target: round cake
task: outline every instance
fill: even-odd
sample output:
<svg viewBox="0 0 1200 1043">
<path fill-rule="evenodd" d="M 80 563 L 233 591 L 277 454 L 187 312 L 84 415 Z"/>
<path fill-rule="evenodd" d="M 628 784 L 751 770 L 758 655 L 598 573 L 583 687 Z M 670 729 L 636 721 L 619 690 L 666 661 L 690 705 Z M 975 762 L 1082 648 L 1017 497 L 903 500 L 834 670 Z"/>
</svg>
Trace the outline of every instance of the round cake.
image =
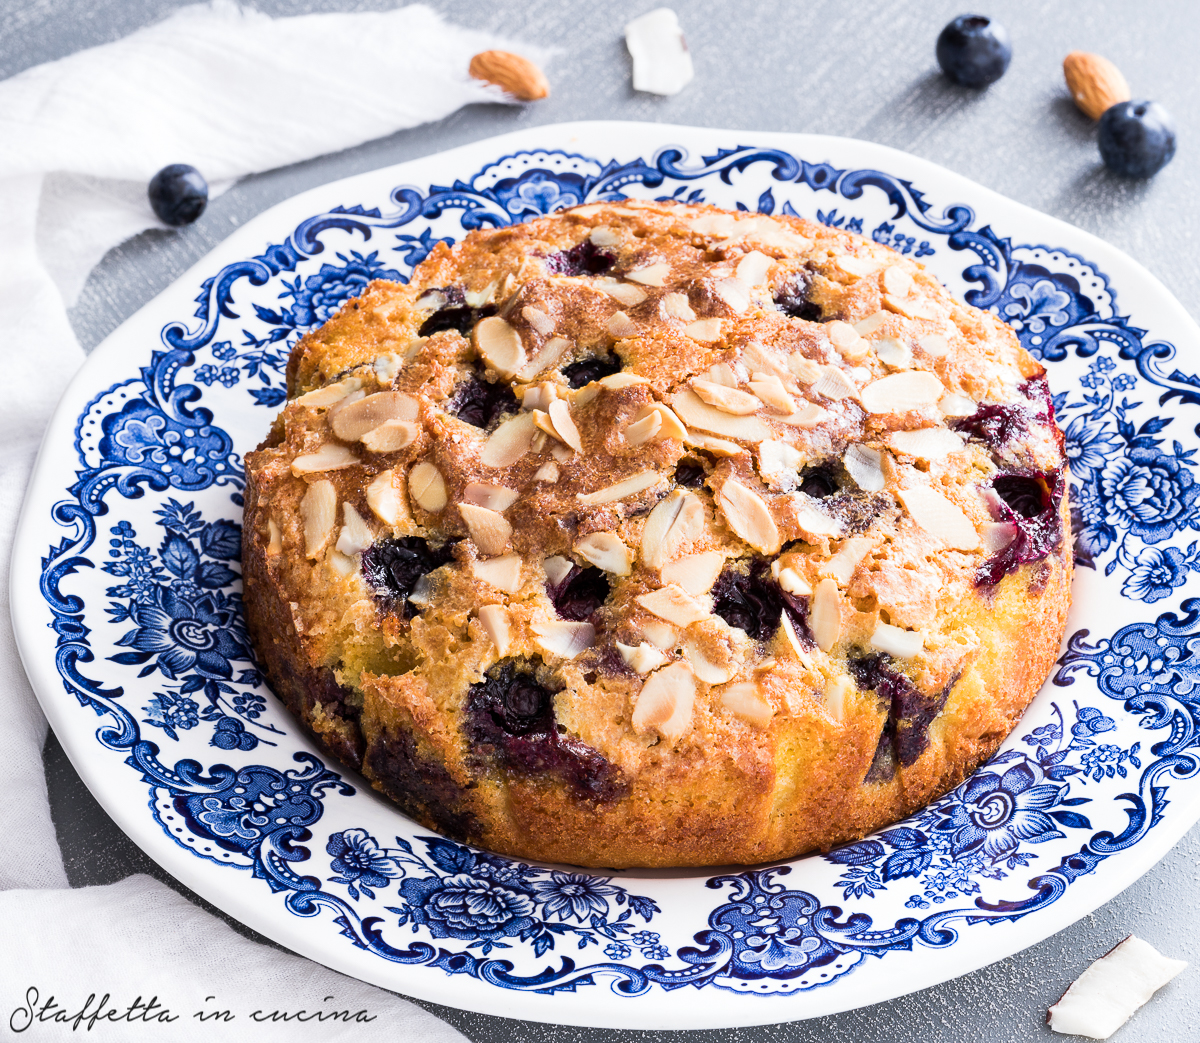
<svg viewBox="0 0 1200 1043">
<path fill-rule="evenodd" d="M 1051 670 L 1065 627 L 1072 567 L 1064 449 L 1043 371 L 999 318 L 956 301 L 918 262 L 854 234 L 795 219 L 658 201 L 585 205 L 512 227 L 474 232 L 453 248 L 440 242 L 406 284 L 378 282 L 298 343 L 289 359 L 289 399 L 264 443 L 246 458 L 245 605 L 258 656 L 274 691 L 325 747 L 428 828 L 493 851 L 525 858 L 603 867 L 753 864 L 832 847 L 904 817 L 958 783 L 997 748 Z"/>
</svg>

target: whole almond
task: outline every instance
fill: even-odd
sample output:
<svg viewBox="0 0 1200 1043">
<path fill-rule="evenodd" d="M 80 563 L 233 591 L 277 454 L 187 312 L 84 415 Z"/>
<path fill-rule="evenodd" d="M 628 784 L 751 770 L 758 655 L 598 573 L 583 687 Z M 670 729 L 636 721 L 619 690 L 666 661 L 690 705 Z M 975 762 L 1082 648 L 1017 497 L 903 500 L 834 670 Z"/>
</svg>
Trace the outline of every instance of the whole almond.
<svg viewBox="0 0 1200 1043">
<path fill-rule="evenodd" d="M 1113 105 L 1131 99 L 1131 91 L 1124 77 L 1114 64 L 1104 57 L 1086 52 L 1075 51 L 1068 54 L 1063 62 L 1064 77 L 1069 90 L 1078 108 L 1092 119 L 1097 120 Z"/>
<path fill-rule="evenodd" d="M 477 53 L 471 60 L 468 71 L 471 77 L 496 85 L 520 101 L 532 101 L 546 98 L 549 94 L 549 84 L 541 70 L 526 58 L 502 50 L 491 50 Z"/>
</svg>

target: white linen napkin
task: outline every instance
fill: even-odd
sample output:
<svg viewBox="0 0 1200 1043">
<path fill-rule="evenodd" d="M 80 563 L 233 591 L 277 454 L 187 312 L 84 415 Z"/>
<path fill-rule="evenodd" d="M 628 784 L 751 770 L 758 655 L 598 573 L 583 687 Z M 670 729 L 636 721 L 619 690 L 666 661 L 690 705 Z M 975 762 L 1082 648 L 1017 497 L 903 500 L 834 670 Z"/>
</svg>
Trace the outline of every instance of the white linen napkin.
<svg viewBox="0 0 1200 1043">
<path fill-rule="evenodd" d="M 405 1040 L 458 1040 L 459 1033 L 405 1001 L 249 941 L 149 877 L 133 877 L 112 886 L 69 891 L 47 801 L 41 754 L 47 727 L 18 658 L 9 621 L 9 562 L 19 506 L 43 430 L 62 391 L 84 357 L 65 315 L 92 267 L 110 247 L 157 222 L 144 195 L 149 177 L 170 162 L 191 162 L 218 191 L 238 177 L 341 149 L 443 116 L 468 103 L 505 100 L 498 90 L 467 77 L 470 56 L 487 48 L 516 49 L 491 35 L 446 24 L 434 11 L 418 4 L 383 13 L 318 14 L 276 19 L 217 0 L 187 8 L 123 39 L 27 70 L 0 83 L 0 346 L 8 395 L 0 419 L 0 708 L 0 897 L 0 1007 L 5 1022 L 32 987 L 78 1004 L 96 989 L 131 1003 L 137 995 L 179 996 L 180 986 L 247 1013 L 278 996 L 277 1008 L 311 1006 L 332 994 L 339 1006 L 369 1007 L 378 1017 L 369 1030 Z M 154 1029 L 154 1039 L 275 1039 L 243 1018 L 230 1023 L 193 1020 L 190 1016 Z M 288 1039 L 342 1039 L 330 1022 L 289 1022 Z M 39 1029 L 72 1034 L 71 1026 L 47 1021 Z M 523 45 L 520 51 L 539 62 L 546 53 Z M 365 1029 L 348 1026 L 345 1038 L 363 1038 Z M 110 1025 L 105 1038 L 128 1038 Z"/>
</svg>

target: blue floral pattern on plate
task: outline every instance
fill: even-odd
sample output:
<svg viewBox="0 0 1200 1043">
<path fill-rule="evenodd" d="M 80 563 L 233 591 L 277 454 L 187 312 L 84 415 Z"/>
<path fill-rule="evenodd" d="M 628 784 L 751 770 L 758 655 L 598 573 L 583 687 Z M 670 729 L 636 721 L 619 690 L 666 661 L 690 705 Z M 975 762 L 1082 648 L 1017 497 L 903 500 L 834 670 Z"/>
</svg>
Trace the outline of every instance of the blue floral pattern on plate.
<svg viewBox="0 0 1200 1043">
<path fill-rule="evenodd" d="M 385 202 L 354 203 L 306 218 L 279 242 L 202 280 L 193 317 L 169 322 L 138 372 L 97 394 L 75 422 L 76 471 L 49 520 L 66 534 L 44 551 L 39 583 L 57 640 L 57 670 L 66 691 L 104 720 L 95 739 L 137 773 L 163 835 L 196 857 L 251 872 L 293 917 L 329 917 L 345 943 L 386 962 L 470 977 L 500 990 L 569 994 L 607 980 L 618 998 L 705 987 L 772 996 L 825 987 L 885 954 L 955 946 L 964 932 L 1037 914 L 1110 858 L 1141 843 L 1164 819 L 1172 785 L 1200 774 L 1200 679 L 1192 649 L 1200 636 L 1200 598 L 1090 641 L 1087 629 L 1075 633 L 1052 681 L 1062 689 L 1088 678 L 1076 701 L 1051 700 L 970 780 L 903 823 L 803 863 L 831 870 L 821 895 L 784 885 L 792 865 L 714 876 L 703 882 L 711 901 L 676 912 L 670 925 L 655 899 L 602 874 L 528 865 L 418 833 L 383 839 L 339 805 L 338 829 L 317 834 L 331 802 L 356 799 L 356 786 L 302 748 L 262 687 L 242 619 L 239 570 L 242 461 L 220 419 L 280 405 L 288 351 L 374 278 L 403 280 L 437 244 L 476 228 L 505 226 L 576 204 L 639 195 L 807 216 L 872 238 L 961 275 L 967 299 L 1009 321 L 1024 345 L 1049 367 L 1072 467 L 1077 561 L 1133 610 L 1183 595 L 1199 565 L 1195 439 L 1180 408 L 1200 405 L 1200 378 L 1170 365 L 1176 350 L 1119 314 L 1110 280 L 1086 259 L 1048 245 L 1015 245 L 958 203 L 937 214 L 917 186 L 882 170 L 845 168 L 778 149 L 740 146 L 717 150 L 693 163 L 679 146 L 622 162 L 543 148 L 506 154 L 453 184 L 393 188 Z M 105 610 L 63 585 L 97 564 L 107 577 Z M 878 925 L 870 910 L 887 898 L 911 912 Z M 575 955 L 538 962 L 569 945 Z M 326 238 L 343 246 L 325 260 Z"/>
</svg>

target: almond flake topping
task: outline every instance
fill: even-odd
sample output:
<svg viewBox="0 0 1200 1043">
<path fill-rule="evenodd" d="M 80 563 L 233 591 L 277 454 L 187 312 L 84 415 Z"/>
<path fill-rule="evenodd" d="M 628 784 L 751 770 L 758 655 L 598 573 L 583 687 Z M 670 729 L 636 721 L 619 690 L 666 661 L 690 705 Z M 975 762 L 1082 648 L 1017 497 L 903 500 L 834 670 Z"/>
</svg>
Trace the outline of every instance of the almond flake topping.
<svg viewBox="0 0 1200 1043">
<path fill-rule="evenodd" d="M 626 307 L 636 306 L 646 300 L 647 295 L 645 291 L 636 286 L 629 285 L 608 277 L 603 277 L 595 280 L 593 285 Z"/>
<path fill-rule="evenodd" d="M 720 319 L 712 318 L 698 320 L 691 322 L 685 327 L 684 331 L 691 339 L 704 343 L 712 343 L 720 340 L 722 335 L 722 323 Z"/>
<path fill-rule="evenodd" d="M 910 273 L 897 264 L 885 269 L 882 274 L 881 281 L 884 292 L 900 298 L 906 297 L 912 292 L 914 281 Z"/>
<path fill-rule="evenodd" d="M 756 728 L 763 729 L 767 727 L 775 713 L 774 709 L 759 693 L 758 685 L 753 682 L 744 682 L 728 686 L 721 694 L 720 701 L 722 708 Z"/>
<path fill-rule="evenodd" d="M 874 540 L 864 537 L 855 537 L 846 540 L 832 558 L 821 566 L 820 575 L 834 578 L 842 586 L 847 586 L 859 564 L 874 545 Z"/>
<path fill-rule="evenodd" d="M 920 653 L 924 647 L 924 639 L 920 632 L 908 630 L 882 622 L 877 622 L 870 640 L 871 647 L 900 659 L 910 658 Z"/>
<path fill-rule="evenodd" d="M 796 472 L 805 459 L 801 452 L 788 443 L 774 440 L 765 440 L 759 444 L 759 461 L 758 468 L 760 475 L 765 477 L 783 472 Z"/>
<path fill-rule="evenodd" d="M 291 465 L 291 473 L 298 478 L 306 474 L 333 471 L 358 464 L 359 461 L 347 447 L 328 442 L 313 453 L 296 456 Z"/>
<path fill-rule="evenodd" d="M 533 437 L 537 429 L 533 412 L 524 412 L 505 421 L 488 437 L 481 450 L 480 459 L 484 466 L 492 468 L 505 468 L 512 465 L 530 450 Z"/>
<path fill-rule="evenodd" d="M 662 299 L 662 306 L 667 315 L 685 322 L 690 322 L 696 319 L 695 313 L 690 306 L 688 298 L 685 294 L 673 292 L 664 295 Z"/>
<path fill-rule="evenodd" d="M 671 402 L 674 410 L 688 427 L 725 437 L 742 439 L 749 442 L 759 442 L 770 437 L 771 429 L 767 424 L 755 416 L 731 414 L 706 403 L 693 390 L 684 390 L 676 395 Z"/>
<path fill-rule="evenodd" d="M 849 361 L 856 362 L 864 358 L 869 350 L 869 344 L 858 332 L 852 324 L 835 319 L 827 324 L 826 331 L 830 341 L 841 356 Z"/>
<path fill-rule="evenodd" d="M 307 557 L 314 560 L 319 559 L 336 523 L 337 493 L 332 483 L 327 480 L 319 480 L 310 485 L 300 503 L 300 514 L 303 522 L 305 541 L 305 552 Z"/>
<path fill-rule="evenodd" d="M 947 393 L 937 403 L 939 409 L 944 416 L 957 417 L 971 416 L 978 410 L 978 403 L 966 396 L 955 393 Z"/>
<path fill-rule="evenodd" d="M 555 327 L 554 321 L 548 314 L 530 304 L 522 308 L 521 315 L 535 331 L 544 336 L 552 332 Z"/>
<path fill-rule="evenodd" d="M 341 553 L 348 556 L 362 552 L 372 545 L 374 538 L 372 531 L 360 514 L 350 503 L 343 503 L 344 524 L 335 548 Z"/>
<path fill-rule="evenodd" d="M 597 246 L 604 247 L 608 247 L 617 246 L 620 242 L 620 237 L 614 229 L 607 227 L 598 227 L 593 229 L 589 236 L 589 240 Z M 581 211 L 576 209 L 575 214 L 581 214 Z"/>
<path fill-rule="evenodd" d="M 551 460 L 544 464 L 534 473 L 534 481 L 544 481 L 552 484 L 557 482 L 559 478 L 559 469 L 556 463 Z"/>
<path fill-rule="evenodd" d="M 801 492 L 791 495 L 796 507 L 795 521 L 806 534 L 818 536 L 827 535 L 838 535 L 841 531 L 841 525 L 839 521 L 824 512 L 818 505 L 818 501 Z"/>
<path fill-rule="evenodd" d="M 359 378 L 349 377 L 338 382 L 309 392 L 300 396 L 293 400 L 293 404 L 299 405 L 310 408 L 328 407 L 340 401 L 353 392 L 361 388 L 362 382 Z"/>
<path fill-rule="evenodd" d="M 660 437 L 673 438 L 683 440 L 688 437 L 687 429 L 676 414 L 666 405 L 656 402 L 651 405 L 652 409 L 660 415 L 662 424 Z"/>
<path fill-rule="evenodd" d="M 515 593 L 521 588 L 521 576 L 522 560 L 519 554 L 511 553 L 500 557 L 484 560 L 477 560 L 472 563 L 472 572 L 476 578 L 507 593 Z"/>
<path fill-rule="evenodd" d="M 821 377 L 823 370 L 821 365 L 807 358 L 797 351 L 790 356 L 787 363 L 789 371 L 793 373 L 802 384 L 811 385 Z"/>
<path fill-rule="evenodd" d="M 666 279 L 670 272 L 670 265 L 664 262 L 656 262 L 625 274 L 627 280 L 654 287 L 663 287 Z"/>
<path fill-rule="evenodd" d="M 584 622 L 553 622 L 534 623 L 531 629 L 537 635 L 536 643 L 544 650 L 565 659 L 574 659 L 594 643 L 595 630 L 592 624 Z"/>
<path fill-rule="evenodd" d="M 570 346 L 570 342 L 563 338 L 553 338 L 545 343 L 539 352 L 518 371 L 517 377 L 522 380 L 528 380 L 555 364 Z"/>
<path fill-rule="evenodd" d="M 740 314 L 746 311 L 750 304 L 749 289 L 740 279 L 724 279 L 717 282 L 714 288 L 717 295 L 736 313 Z"/>
<path fill-rule="evenodd" d="M 559 397 L 559 386 L 553 383 L 546 383 L 526 386 L 520 396 L 521 408 L 525 410 L 539 409 L 545 411 L 551 402 Z"/>
<path fill-rule="evenodd" d="M 781 542 L 778 528 L 765 501 L 754 492 L 737 482 L 730 480 L 722 486 L 719 496 L 719 506 L 728 525 L 738 536 L 751 546 L 763 553 L 774 553 L 779 550 Z"/>
<path fill-rule="evenodd" d="M 709 658 L 701 644 L 689 638 L 684 641 L 684 654 L 698 679 L 706 684 L 715 685 L 723 684 L 729 681 L 737 671 L 738 665 L 730 659 L 724 663 L 715 662 Z"/>
<path fill-rule="evenodd" d="M 664 584 L 675 584 L 695 597 L 709 592 L 714 584 L 724 565 L 724 556 L 718 551 L 708 551 L 684 556 L 673 562 L 662 567 L 660 575 Z"/>
<path fill-rule="evenodd" d="M 508 609 L 502 605 L 493 604 L 480 607 L 478 611 L 478 617 L 486 633 L 496 647 L 497 655 L 501 657 L 506 656 L 510 643 L 510 615 Z"/>
<path fill-rule="evenodd" d="M 817 586 L 812 599 L 810 613 L 810 627 L 817 645 L 825 652 L 831 651 L 841 635 L 842 628 L 839 590 L 836 581 L 830 578 L 824 578 Z"/>
<path fill-rule="evenodd" d="M 757 396 L 711 381 L 700 379 L 693 379 L 691 383 L 692 388 L 701 400 L 724 412 L 735 415 L 749 415 L 761 408 L 763 403 Z"/>
<path fill-rule="evenodd" d="M 643 418 L 627 426 L 624 431 L 625 442 L 629 445 L 634 446 L 642 444 L 653 439 L 657 436 L 662 425 L 661 415 L 656 410 L 650 410 Z"/>
<path fill-rule="evenodd" d="M 970 518 L 955 504 L 942 494 L 931 488 L 919 486 L 913 488 L 896 490 L 896 494 L 919 527 L 942 540 L 949 548 L 961 550 L 973 550 L 980 545 L 979 536 Z"/>
<path fill-rule="evenodd" d="M 649 384 L 650 382 L 647 378 L 633 373 L 625 372 L 619 372 L 602 377 L 597 383 L 607 389 L 614 391 L 637 385 Z"/>
<path fill-rule="evenodd" d="M 667 658 L 663 653 L 645 641 L 636 646 L 627 645 L 617 641 L 615 645 L 626 665 L 640 674 L 646 674 L 664 664 Z"/>
<path fill-rule="evenodd" d="M 755 373 L 754 378 L 749 383 L 750 390 L 764 403 L 772 409 L 786 415 L 790 415 L 796 413 L 796 404 L 784 386 L 780 376 L 773 374 Z"/>
<path fill-rule="evenodd" d="M 488 556 L 502 554 L 506 549 L 513 530 L 511 524 L 498 512 L 469 503 L 459 503 L 459 510 L 467 526 L 473 541 L 481 553 Z"/>
<path fill-rule="evenodd" d="M 362 444 L 370 451 L 374 453 L 394 452 L 406 447 L 414 442 L 420 434 L 420 428 L 415 422 L 394 419 L 386 421 L 377 427 L 369 431 L 361 437 Z"/>
<path fill-rule="evenodd" d="M 420 507 L 431 513 L 439 513 L 447 504 L 447 491 L 441 474 L 434 465 L 426 461 L 422 461 L 414 466 L 409 474 L 408 481 L 409 491 L 412 498 Z"/>
<path fill-rule="evenodd" d="M 568 403 L 561 398 L 550 403 L 548 413 L 553 424 L 556 437 L 577 452 L 582 451 L 582 445 L 579 431 L 571 416 Z"/>
<path fill-rule="evenodd" d="M 704 509 L 702 501 L 694 494 L 676 488 L 654 507 L 647 518 L 642 534 L 641 557 L 649 568 L 661 568 L 673 559 L 684 544 L 696 538 L 704 528 Z"/>
<path fill-rule="evenodd" d="M 638 331 L 638 326 L 625 311 L 617 311 L 606 321 L 606 330 L 615 338 L 620 339 L 635 336 Z"/>
<path fill-rule="evenodd" d="M 781 612 L 780 619 L 780 625 L 786 640 L 795 655 L 806 668 L 811 668 L 811 657 L 808 650 L 796 630 L 795 625 L 788 611 L 786 609 Z"/>
<path fill-rule="evenodd" d="M 812 385 L 811 389 L 814 393 L 833 400 L 839 400 L 856 394 L 857 390 L 847 375 L 837 367 L 827 365 L 821 367 L 821 375 Z"/>
<path fill-rule="evenodd" d="M 281 531 L 279 526 L 273 518 L 268 518 L 268 532 L 269 540 L 266 552 L 268 556 L 275 556 L 281 553 L 283 548 Z"/>
<path fill-rule="evenodd" d="M 860 397 L 864 407 L 869 412 L 876 415 L 899 414 L 934 406 L 945 393 L 945 388 L 936 376 L 929 372 L 908 370 L 886 376 L 869 384 L 863 389 Z"/>
<path fill-rule="evenodd" d="M 938 319 L 941 314 L 939 309 L 930 302 L 920 298 L 903 298 L 888 294 L 884 294 L 881 301 L 887 309 L 911 319 L 926 319 L 931 320 Z"/>
<path fill-rule="evenodd" d="M 944 427 L 931 427 L 905 431 L 894 431 L 889 436 L 889 443 L 894 450 L 920 459 L 934 461 L 943 459 L 950 454 L 962 450 L 964 443 L 962 436 L 956 432 Z"/>
<path fill-rule="evenodd" d="M 709 436 L 689 432 L 685 439 L 687 445 L 707 450 L 717 456 L 732 457 L 738 456 L 747 451 L 735 443 Z"/>
<path fill-rule="evenodd" d="M 854 328 L 865 338 L 877 330 L 887 321 L 888 315 L 887 311 L 880 310 L 854 324 Z"/>
<path fill-rule="evenodd" d="M 857 485 L 864 491 L 879 491 L 884 488 L 885 482 L 882 466 L 882 452 L 860 444 L 852 444 L 847 449 L 843 458 L 843 465 Z"/>
<path fill-rule="evenodd" d="M 877 358 L 892 369 L 906 369 L 910 367 L 912 362 L 912 353 L 908 346 L 892 338 L 879 338 L 875 343 L 875 353 Z"/>
<path fill-rule="evenodd" d="M 586 536 L 575 544 L 574 551 L 595 566 L 618 576 L 629 576 L 633 554 L 615 533 L 607 532 L 596 532 Z"/>
<path fill-rule="evenodd" d="M 812 592 L 811 586 L 793 568 L 782 568 L 779 573 L 777 580 L 780 586 L 785 592 L 799 596 L 809 596 Z"/>
<path fill-rule="evenodd" d="M 874 258 L 869 256 L 859 257 L 848 254 L 844 254 L 837 257 L 834 262 L 839 269 L 846 274 L 856 278 L 860 278 L 869 275 L 878 269 L 880 263 Z"/>
<path fill-rule="evenodd" d="M 988 555 L 997 553 L 1009 545 L 1017 537 L 1019 530 L 1015 523 L 1007 521 L 993 521 L 984 523 L 981 527 L 980 534 L 984 553 Z"/>
<path fill-rule="evenodd" d="M 675 662 L 658 670 L 648 678 L 637 698 L 631 721 L 634 733 L 641 734 L 653 729 L 669 742 L 679 739 L 691 725 L 695 692 L 695 679 L 692 669 L 684 663 Z"/>
<path fill-rule="evenodd" d="M 551 585 L 557 585 L 567 576 L 574 564 L 570 559 L 560 555 L 554 555 L 544 559 L 543 566 L 547 579 Z"/>
<path fill-rule="evenodd" d="M 658 472 L 648 469 L 614 485 L 586 494 L 577 494 L 580 502 L 590 506 L 617 501 L 643 491 L 659 483 L 663 478 Z"/>
<path fill-rule="evenodd" d="M 949 345 L 945 337 L 935 334 L 929 334 L 919 338 L 917 344 L 930 356 L 936 358 L 944 357 L 949 352 Z"/>
<path fill-rule="evenodd" d="M 736 269 L 736 275 L 738 280 L 748 287 L 753 287 L 765 284 L 768 272 L 774 263 L 773 259 L 757 250 L 753 250 L 745 254 L 738 263 Z"/>
<path fill-rule="evenodd" d="M 842 674 L 829 679 L 826 685 L 824 695 L 826 707 L 836 720 L 841 721 L 845 718 L 846 710 L 846 702 L 857 689 L 847 674 Z"/>
<path fill-rule="evenodd" d="M 710 614 L 708 608 L 700 603 L 680 587 L 671 585 L 643 594 L 636 598 L 639 604 L 655 615 L 681 627 L 686 627 L 692 623 L 708 618 Z"/>
<path fill-rule="evenodd" d="M 470 483 L 464 489 L 463 495 L 466 502 L 498 512 L 502 512 L 508 509 L 519 497 L 519 491 L 510 488 L 479 483 Z"/>
<path fill-rule="evenodd" d="M 480 320 L 474 327 L 473 338 L 477 349 L 483 358 L 504 377 L 511 378 L 524 366 L 526 360 L 524 348 L 518 332 L 508 323 L 498 316 L 491 316 Z"/>
</svg>

